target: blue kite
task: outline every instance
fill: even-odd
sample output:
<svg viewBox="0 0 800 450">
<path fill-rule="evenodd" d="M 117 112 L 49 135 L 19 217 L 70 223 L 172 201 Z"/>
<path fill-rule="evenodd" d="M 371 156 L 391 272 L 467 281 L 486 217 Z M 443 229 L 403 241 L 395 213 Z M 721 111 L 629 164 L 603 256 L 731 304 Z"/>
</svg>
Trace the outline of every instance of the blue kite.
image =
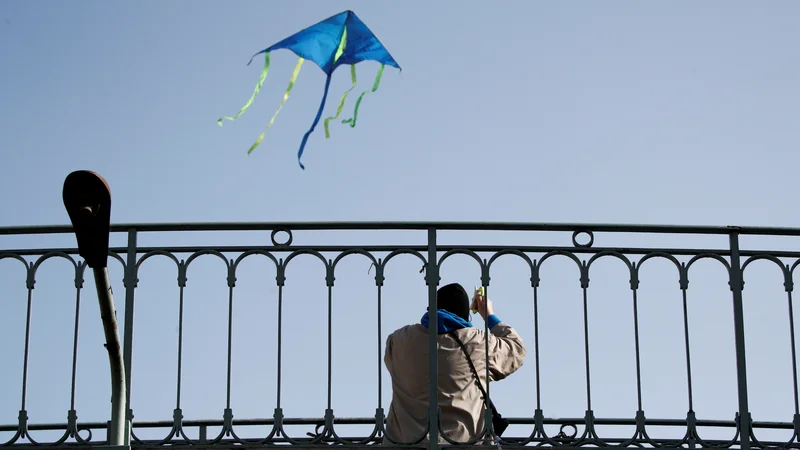
<svg viewBox="0 0 800 450">
<path fill-rule="evenodd" d="M 250 106 L 265 81 L 270 63 L 270 51 L 287 48 L 300 57 L 282 101 L 266 128 L 248 151 L 249 155 L 262 141 L 266 131 L 270 128 L 287 100 L 296 80 L 304 60 L 310 60 L 317 64 L 327 76 L 321 103 L 313 123 L 302 139 L 298 153 L 298 164 L 304 169 L 301 159 L 308 138 L 319 122 L 325 105 L 333 72 L 338 66 L 349 64 L 351 68 L 352 87 L 343 94 L 335 116 L 327 117 L 324 122 L 326 138 L 330 137 L 328 125 L 330 121 L 339 118 L 347 96 L 356 86 L 355 64 L 364 61 L 377 61 L 380 65 L 372 89 L 362 92 L 356 103 L 352 118 L 341 121 L 355 128 L 358 109 L 364 95 L 377 90 L 385 65 L 402 70 L 380 41 L 364 23 L 352 11 L 348 10 L 330 17 L 295 34 L 253 55 L 248 65 L 260 54 L 265 54 L 265 63 L 258 83 L 252 96 L 237 114 L 220 118 L 217 123 L 221 126 L 224 119 L 233 120 L 245 112 Z"/>
</svg>

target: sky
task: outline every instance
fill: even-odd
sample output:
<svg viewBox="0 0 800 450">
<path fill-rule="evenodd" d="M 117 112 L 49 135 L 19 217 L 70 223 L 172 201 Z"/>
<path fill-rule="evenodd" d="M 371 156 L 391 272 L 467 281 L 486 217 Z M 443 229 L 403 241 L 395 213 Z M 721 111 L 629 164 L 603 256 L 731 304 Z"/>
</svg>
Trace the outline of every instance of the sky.
<svg viewBox="0 0 800 450">
<path fill-rule="evenodd" d="M 106 177 L 113 194 L 113 223 L 355 221 L 600 222 L 796 227 L 796 194 L 800 61 L 795 57 L 800 6 L 797 2 L 549 2 L 185 1 L 55 2 L 8 0 L 0 3 L 0 198 L 0 226 L 67 224 L 60 193 L 66 174 L 83 168 Z M 262 66 L 249 57 L 294 32 L 350 8 L 372 29 L 403 69 L 386 68 L 378 91 L 364 97 L 355 129 L 333 122 L 329 140 L 320 125 L 307 143 L 301 171 L 295 154 L 323 95 L 324 74 L 309 62 L 303 67 L 289 99 L 259 148 L 248 157 L 247 150 L 279 105 L 297 59 L 290 51 L 274 51 L 269 75 L 253 106 L 242 117 L 219 128 L 217 118 L 235 113 L 251 95 Z M 394 283 L 387 271 L 381 336 L 376 335 L 376 290 L 367 259 L 346 258 L 334 292 L 334 406 L 338 416 L 373 416 L 377 399 L 377 346 L 393 328 L 418 321 L 427 300 L 419 263 L 409 256 L 398 259 Z M 202 256 L 188 273 L 182 405 L 186 418 L 221 418 L 225 400 L 228 290 L 223 262 Z M 304 255 L 289 269 L 284 298 L 284 408 L 288 416 L 321 417 L 326 406 L 327 294 L 321 262 Z M 174 263 L 155 257 L 142 266 L 137 294 L 132 406 L 141 420 L 171 420 L 175 397 L 178 286 Z M 34 292 L 28 408 L 32 423 L 67 420 L 75 306 L 74 270 L 69 262 L 49 260 L 38 273 Z M 745 301 L 751 405 L 756 420 L 791 421 L 794 412 L 786 296 L 777 267 L 761 261 L 748 268 Z M 236 417 L 270 417 L 275 406 L 276 269 L 264 259 L 246 260 L 237 276 L 232 401 Z M 555 260 L 542 274 L 542 401 L 548 417 L 582 417 L 586 409 L 581 292 L 576 268 L 566 259 Z M 681 301 L 676 272 L 663 260 L 643 270 L 640 303 L 645 410 L 649 417 L 685 418 L 687 408 Z M 601 261 L 590 288 L 594 410 L 598 416 L 633 417 L 636 407 L 629 278 L 619 261 Z M 730 293 L 722 266 L 703 260 L 691 282 L 694 396 L 698 416 L 730 420 L 737 409 Z M 17 423 L 27 291 L 20 263 L 2 259 L 0 269 L 0 337 L 11 344 L 0 351 L 0 423 Z M 82 291 L 77 407 L 80 420 L 106 420 L 107 400 L 108 375 L 91 275 Z M 521 261 L 504 259 L 492 270 L 498 315 L 518 327 L 527 345 L 533 341 L 532 288 Z M 492 388 L 504 416 L 531 416 L 535 405 L 533 351 L 520 372 Z M 267 233 L 164 233 L 139 236 L 139 245 L 265 245 Z M 294 233 L 295 244 L 424 244 L 425 233 Z M 724 236 L 605 236 L 596 245 L 726 247 Z M 499 234 L 472 232 L 443 236 L 445 242 L 569 245 L 569 234 Z M 55 236 L 0 236 L 0 249 L 75 246 L 71 235 Z M 479 283 L 479 270 L 464 256 L 443 268 L 443 282 Z M 335 72 L 324 117 L 334 114 L 339 95 L 351 85 L 347 69 Z M 110 268 L 120 321 L 124 319 L 123 271 L 115 262 Z M 742 239 L 753 248 L 797 249 L 796 239 Z M 359 92 L 371 88 L 377 63 L 358 64 Z M 391 391 L 384 368 L 383 405 L 387 409 Z M 124 234 L 112 236 L 112 245 L 125 245 Z M 353 111 L 351 97 L 342 116 Z"/>
</svg>

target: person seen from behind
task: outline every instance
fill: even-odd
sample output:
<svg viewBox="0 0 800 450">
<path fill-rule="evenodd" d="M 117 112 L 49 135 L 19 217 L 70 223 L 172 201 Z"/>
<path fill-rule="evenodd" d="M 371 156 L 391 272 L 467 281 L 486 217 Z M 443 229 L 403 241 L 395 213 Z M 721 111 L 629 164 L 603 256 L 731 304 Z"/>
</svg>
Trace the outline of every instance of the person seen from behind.
<svg viewBox="0 0 800 450">
<path fill-rule="evenodd" d="M 439 443 L 446 444 L 441 434 L 458 443 L 470 442 L 478 438 L 485 428 L 485 406 L 481 387 L 486 390 L 486 337 L 483 327 L 474 327 L 470 321 L 470 309 L 477 310 L 488 326 L 489 381 L 502 380 L 522 367 L 526 351 L 521 337 L 510 325 L 500 320 L 494 313 L 492 301 L 476 292 L 470 305 L 468 293 L 461 285 L 454 283 L 440 288 L 437 293 L 438 311 L 438 398 L 441 427 Z M 386 421 L 386 435 L 395 442 L 409 443 L 425 436 L 421 442 L 428 443 L 427 429 L 429 401 L 429 360 L 428 311 L 419 323 L 402 327 L 389 335 L 386 342 L 384 361 L 392 380 L 392 398 Z M 464 351 L 469 353 L 480 383 L 479 387 L 469 363 L 465 356 Z M 384 444 L 392 442 L 384 437 Z"/>
</svg>

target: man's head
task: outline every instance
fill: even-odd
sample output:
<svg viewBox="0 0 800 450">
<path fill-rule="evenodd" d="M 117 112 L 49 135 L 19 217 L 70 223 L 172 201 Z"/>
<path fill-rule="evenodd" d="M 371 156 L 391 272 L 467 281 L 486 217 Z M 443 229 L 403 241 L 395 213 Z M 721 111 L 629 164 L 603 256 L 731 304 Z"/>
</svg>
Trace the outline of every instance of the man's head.
<svg viewBox="0 0 800 450">
<path fill-rule="evenodd" d="M 444 309 L 466 320 L 469 320 L 469 297 L 465 289 L 459 284 L 453 283 L 441 287 L 437 292 L 437 300 L 439 309 Z"/>
</svg>

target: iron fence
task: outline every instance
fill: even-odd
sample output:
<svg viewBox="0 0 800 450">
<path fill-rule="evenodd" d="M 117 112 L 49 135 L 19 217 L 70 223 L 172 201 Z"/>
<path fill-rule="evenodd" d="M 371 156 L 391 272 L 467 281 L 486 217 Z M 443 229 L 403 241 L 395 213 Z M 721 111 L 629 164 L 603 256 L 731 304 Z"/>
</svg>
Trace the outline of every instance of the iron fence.
<svg viewBox="0 0 800 450">
<path fill-rule="evenodd" d="M 531 294 L 533 342 L 526 341 L 528 354 L 525 365 L 535 368 L 528 392 L 520 392 L 518 401 L 531 403 L 531 415 L 510 418 L 511 427 L 498 444 L 503 447 L 573 447 L 800 448 L 800 433 L 795 330 L 792 298 L 794 272 L 800 261 L 800 251 L 784 249 L 785 245 L 773 245 L 769 248 L 740 248 L 744 236 L 797 239 L 800 229 L 772 228 L 581 224 L 391 223 L 272 223 L 170 224 L 112 225 L 112 240 L 126 236 L 126 245 L 110 248 L 110 257 L 122 270 L 124 291 L 124 353 L 132 447 L 145 448 L 172 446 L 216 447 L 247 446 L 381 446 L 399 447 L 440 446 L 439 419 L 436 391 L 437 368 L 435 331 L 430 330 L 430 401 L 427 433 L 412 442 L 392 442 L 384 427 L 386 407 L 382 392 L 387 384 L 382 372 L 384 330 L 383 295 L 388 265 L 400 255 L 418 260 L 420 284 L 426 285 L 429 308 L 433 306 L 444 261 L 457 255 L 466 257 L 476 265 L 482 285 L 491 299 L 493 267 L 500 258 L 512 257 L 521 260 Z M 26 298 L 23 360 L 4 359 L 5 371 L 21 374 L 21 403 L 9 398 L 0 398 L 0 409 L 18 408 L 18 422 L 0 425 L 0 447 L 86 447 L 104 445 L 107 422 L 80 422 L 76 408 L 76 386 L 79 345 L 81 296 L 86 266 L 74 248 L 23 248 L 0 250 L 0 260 L 16 261 L 24 266 Z M 184 297 L 190 265 L 201 256 L 217 257 L 224 262 L 227 292 L 226 343 L 226 399 L 222 417 L 204 420 L 186 419 L 181 405 L 184 334 Z M 76 292 L 74 305 L 70 404 L 65 423 L 30 422 L 27 406 L 32 313 L 38 272 L 47 259 L 67 259 L 74 271 L 74 285 L 62 287 Z M 274 362 L 276 404 L 271 417 L 235 418 L 231 402 L 235 291 L 239 266 L 247 258 L 265 258 L 274 266 L 277 309 L 273 342 L 277 352 Z M 133 407 L 138 399 L 131 395 L 131 385 L 136 383 L 134 333 L 148 328 L 136 319 L 137 288 L 142 264 L 154 257 L 166 258 L 176 265 L 178 296 L 176 403 L 173 412 L 164 411 L 164 420 L 137 420 Z M 334 412 L 333 301 L 339 264 L 352 254 L 367 259 L 374 290 L 375 323 L 368 325 L 377 333 L 377 408 L 356 417 L 338 417 Z M 593 266 L 605 258 L 617 259 L 626 269 L 632 317 L 636 400 L 637 408 L 624 418 L 596 416 L 592 403 L 593 389 L 608 389 L 592 381 L 589 286 Z M 680 417 L 653 418 L 645 414 L 643 403 L 640 335 L 648 331 L 640 326 L 640 269 L 653 259 L 668 261 L 680 295 L 682 356 L 686 385 L 685 394 L 689 409 Z M 758 260 L 776 264 L 785 294 L 785 322 L 769 325 L 789 331 L 789 352 L 774 357 L 790 362 L 792 390 L 776 387 L 790 400 L 794 414 L 783 421 L 758 421 L 750 413 L 744 298 L 747 268 Z M 541 352 L 545 346 L 558 346 L 558 342 L 540 340 L 542 268 L 554 257 L 574 263 L 581 297 L 581 315 L 573 320 L 582 324 L 582 356 L 586 407 L 583 416 L 550 418 L 542 403 Z M 325 356 L 314 362 L 313 369 L 326 373 L 326 408 L 316 417 L 286 417 L 282 400 L 284 355 L 312 344 L 284 339 L 285 328 L 296 325 L 284 322 L 284 292 L 287 269 L 300 254 L 319 259 L 324 267 L 324 281 L 327 293 Z M 733 338 L 728 343 L 735 355 L 736 405 L 727 419 L 697 417 L 694 406 L 695 388 L 690 327 L 690 280 L 693 268 L 700 260 L 711 260 L 725 271 L 732 322 L 722 324 L 732 330 Z M 269 234 L 268 245 L 223 245 L 139 246 L 140 237 L 156 233 L 170 238 L 180 232 L 245 232 Z M 470 231 L 472 238 L 499 232 L 516 232 L 513 243 L 452 244 L 442 242 L 443 234 Z M 356 241 L 363 232 L 380 232 L 380 244 L 313 243 L 313 236 L 330 231 L 348 231 Z M 724 245 L 702 247 L 627 245 L 628 241 L 656 240 L 667 237 L 672 243 L 687 235 L 726 241 Z M 59 235 L 70 238 L 71 227 L 0 227 L 0 237 Z M 403 243 L 385 244 L 400 231 L 417 233 Z M 529 236 L 546 234 L 550 244 L 531 246 Z M 360 435 L 345 435 L 342 428 L 357 425 Z M 0 298 L 0 313 L 17 298 Z M 656 437 L 653 429 L 670 429 L 670 437 Z M 298 435 L 289 430 L 299 425 L 307 428 Z M 37 432 L 49 432 L 52 439 L 37 438 Z M 603 240 L 624 245 L 598 245 Z M 781 439 L 775 438 L 775 430 L 784 430 Z M 445 439 L 444 445 L 465 445 Z M 512 326 L 526 319 L 513 317 Z M 306 231 L 306 240 L 294 236 Z"/>
</svg>

